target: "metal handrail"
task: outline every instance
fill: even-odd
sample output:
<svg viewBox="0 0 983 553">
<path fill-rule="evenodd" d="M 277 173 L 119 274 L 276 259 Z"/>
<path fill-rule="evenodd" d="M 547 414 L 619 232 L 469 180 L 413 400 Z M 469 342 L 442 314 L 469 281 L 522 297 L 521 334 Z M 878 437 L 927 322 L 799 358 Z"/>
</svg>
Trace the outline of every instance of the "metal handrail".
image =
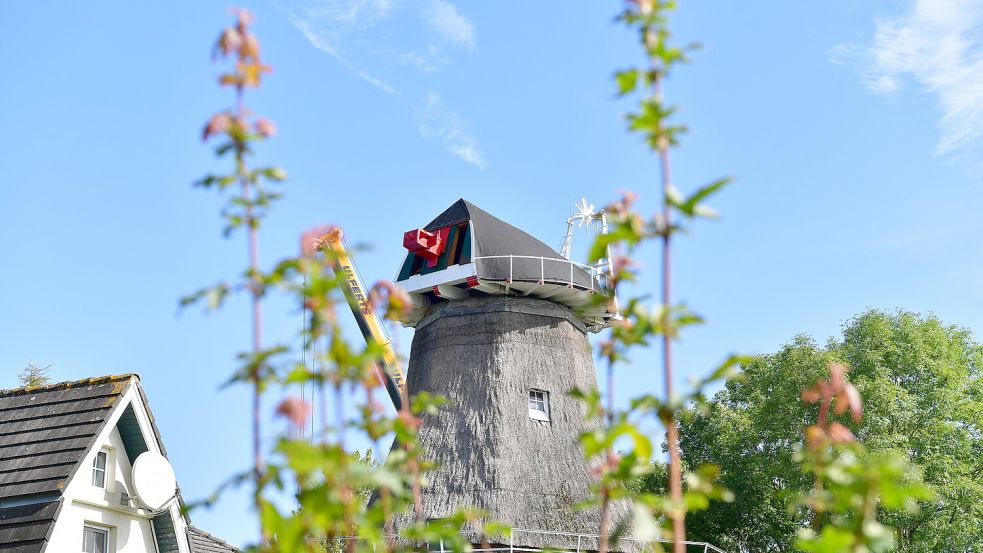
<svg viewBox="0 0 983 553">
<path fill-rule="evenodd" d="M 590 291 L 594 293 L 594 279 L 597 279 L 603 290 L 608 289 L 608 282 L 610 281 L 611 275 L 597 266 L 575 262 L 571 260 L 560 258 L 548 258 L 541 256 L 511 255 L 477 256 L 471 259 L 474 261 L 497 259 L 509 259 L 509 273 L 507 281 L 510 284 L 513 280 L 514 272 L 513 274 L 514 259 L 528 259 L 540 261 L 541 274 L 539 280 L 540 285 L 545 283 L 545 261 L 568 264 L 570 268 L 570 274 L 567 284 L 572 287 L 574 285 L 573 276 L 573 269 L 576 267 L 587 272 L 591 279 L 591 286 Z"/>
<path fill-rule="evenodd" d="M 596 539 L 600 539 L 601 536 L 596 534 L 588 534 L 546 531 L 522 529 L 512 529 L 513 536 L 517 533 L 524 533 L 536 535 L 555 536 L 574 537 L 578 538 L 578 545 L 583 538 Z M 650 543 L 654 542 L 661 543 L 674 543 L 670 540 L 661 538 L 647 538 L 621 537 L 620 541 L 640 543 Z M 686 545 L 704 546 L 704 551 L 712 551 L 716 553 L 726 553 L 726 552 L 709 543 L 705 542 L 685 541 L 681 542 Z"/>
<path fill-rule="evenodd" d="M 473 552 L 510 552 L 535 553 L 545 551 L 542 548 L 515 546 L 515 534 L 528 534 L 540 536 L 553 536 L 567 538 L 577 538 L 577 549 L 549 547 L 550 551 L 565 553 L 581 553 L 588 550 L 582 548 L 584 540 L 599 540 L 601 536 L 596 534 L 590 534 L 521 529 L 512 529 L 508 546 L 482 548 L 473 548 Z M 640 544 L 644 550 L 646 546 L 654 543 L 671 544 L 672 540 L 660 538 L 645 538 L 623 537 L 618 541 Z M 703 553 L 726 553 L 725 551 L 707 542 L 687 541 L 682 541 L 683 545 L 703 547 Z M 358 537 L 331 538 L 332 541 L 357 541 L 367 539 Z M 428 549 L 429 553 L 447 553 L 442 540 L 437 549 Z M 459 533 L 463 536 L 473 535 L 477 538 L 481 533 L 473 531 L 463 531 Z M 387 539 L 394 540 L 401 539 L 397 536 L 386 536 Z"/>
</svg>

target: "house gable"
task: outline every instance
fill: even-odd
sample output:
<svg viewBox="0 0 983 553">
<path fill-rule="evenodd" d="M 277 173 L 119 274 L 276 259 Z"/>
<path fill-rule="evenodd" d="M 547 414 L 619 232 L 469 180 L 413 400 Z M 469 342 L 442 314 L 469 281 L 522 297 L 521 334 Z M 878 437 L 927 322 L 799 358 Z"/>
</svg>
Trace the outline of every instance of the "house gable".
<svg viewBox="0 0 983 553">
<path fill-rule="evenodd" d="M 62 501 L 66 504 L 66 510 L 58 517 L 48 550 L 59 551 L 75 546 L 86 525 L 109 531 L 109 541 L 116 543 L 115 553 L 191 553 L 186 531 L 189 520 L 180 512 L 180 497 L 161 512 L 152 512 L 140 507 L 134 496 L 131 479 L 132 464 L 140 454 L 148 451 L 165 455 L 159 434 L 139 384 L 136 380 L 119 401 L 107 425 L 90 446 L 78 472 L 71 476 L 66 486 Z M 107 453 L 107 465 L 111 466 L 114 477 L 107 479 L 105 490 L 91 484 L 92 465 L 100 451 Z M 129 505 L 123 505 L 123 492 L 130 496 Z"/>
<path fill-rule="evenodd" d="M 190 525 L 190 519 L 181 512 L 184 505 L 178 488 L 177 499 L 160 512 L 150 512 L 140 507 L 132 490 L 131 467 L 140 454 L 150 451 L 166 456 L 163 443 L 137 374 L 126 374 L 51 385 L 0 391 L 0 553 L 47 553 L 79 550 L 84 530 L 90 527 L 107 534 L 112 553 L 191 553 L 238 552 L 235 547 Z M 94 470 L 100 474 L 101 485 L 94 484 Z M 94 462 L 101 453 L 99 468 L 94 469 Z"/>
<path fill-rule="evenodd" d="M 51 536 L 55 520 L 61 510 L 60 498 L 67 483 L 82 463 L 89 446 L 104 429 L 117 404 L 130 385 L 133 374 L 90 379 L 53 385 L 0 391 L 0 553 L 37 553 L 44 550 Z"/>
</svg>

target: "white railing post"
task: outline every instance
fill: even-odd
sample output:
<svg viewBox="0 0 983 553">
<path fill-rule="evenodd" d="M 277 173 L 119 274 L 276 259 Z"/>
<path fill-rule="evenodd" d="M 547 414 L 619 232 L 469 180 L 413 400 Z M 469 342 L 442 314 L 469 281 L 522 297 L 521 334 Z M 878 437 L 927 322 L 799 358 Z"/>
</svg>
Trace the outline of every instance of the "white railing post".
<svg viewBox="0 0 983 553">
<path fill-rule="evenodd" d="M 545 276 L 544 261 L 544 257 L 540 256 L 541 262 L 541 277 L 539 281 L 540 286 L 541 285 L 545 283 Z"/>
<path fill-rule="evenodd" d="M 705 543 L 704 553 L 707 553 L 709 545 L 708 543 Z"/>
<path fill-rule="evenodd" d="M 577 548 L 577 553 L 580 553 L 581 544 L 582 536 L 580 535 L 578 535 Z"/>
<path fill-rule="evenodd" d="M 510 553 L 514 553 L 514 531 L 513 531 L 511 532 L 510 533 L 510 543 L 509 547 Z"/>
<path fill-rule="evenodd" d="M 510 265 L 509 275 L 508 282 L 511 284 L 513 280 L 513 259 L 514 257 L 510 255 L 509 257 Z"/>
</svg>

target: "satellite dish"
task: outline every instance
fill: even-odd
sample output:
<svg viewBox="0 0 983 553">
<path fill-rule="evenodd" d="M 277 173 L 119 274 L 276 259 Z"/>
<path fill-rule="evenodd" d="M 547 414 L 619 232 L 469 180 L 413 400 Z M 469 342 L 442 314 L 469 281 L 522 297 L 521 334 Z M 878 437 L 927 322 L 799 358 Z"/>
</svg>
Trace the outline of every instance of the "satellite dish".
<svg viewBox="0 0 983 553">
<path fill-rule="evenodd" d="M 161 509 L 176 495 L 176 480 L 174 471 L 167 459 L 160 454 L 147 451 L 138 456 L 132 467 L 132 485 L 137 499 L 149 509 L 155 511 Z"/>
</svg>

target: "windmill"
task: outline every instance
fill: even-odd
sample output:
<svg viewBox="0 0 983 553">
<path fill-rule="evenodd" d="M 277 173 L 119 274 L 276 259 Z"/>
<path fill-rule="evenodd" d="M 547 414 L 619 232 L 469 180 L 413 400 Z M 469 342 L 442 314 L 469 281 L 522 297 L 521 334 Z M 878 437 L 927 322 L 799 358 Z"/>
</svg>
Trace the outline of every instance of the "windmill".
<svg viewBox="0 0 983 553">
<path fill-rule="evenodd" d="M 567 394 L 570 389 L 597 389 L 597 381 L 588 334 L 605 328 L 619 315 L 612 301 L 596 301 L 610 292 L 601 284 L 606 275 L 599 266 L 576 263 L 567 258 L 574 223 L 592 232 L 606 232 L 606 217 L 583 199 L 571 219 L 563 256 L 540 240 L 461 199 L 423 227 L 404 233 L 403 244 L 408 253 L 394 282 L 411 297 L 415 307 L 403 323 L 415 329 L 407 372 L 407 386 L 410 397 L 422 392 L 441 395 L 448 401 L 437 414 L 423 414 L 418 442 L 438 467 L 428 474 L 422 497 L 424 518 L 442 518 L 463 507 L 476 507 L 490 512 L 490 519 L 542 533 L 513 533 L 512 547 L 577 547 L 576 533 L 594 534 L 599 526 L 600 511 L 571 507 L 590 498 L 592 461 L 584 458 L 577 437 L 598 427 L 600 418 L 587 419 L 585 404 Z M 628 516 L 627 504 L 612 505 L 613 522 Z M 542 532 L 555 533 L 544 539 Z"/>
</svg>

